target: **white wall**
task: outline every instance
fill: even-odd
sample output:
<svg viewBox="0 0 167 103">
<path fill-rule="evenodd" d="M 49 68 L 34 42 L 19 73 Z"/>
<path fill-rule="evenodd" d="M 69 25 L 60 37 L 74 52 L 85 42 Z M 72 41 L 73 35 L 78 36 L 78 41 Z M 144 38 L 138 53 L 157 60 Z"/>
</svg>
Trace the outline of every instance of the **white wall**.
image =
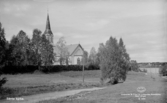
<svg viewBox="0 0 167 103">
<path fill-rule="evenodd" d="M 82 56 L 74 56 L 74 64 L 77 64 L 77 59 L 80 58 L 80 62 L 82 60 Z"/>
</svg>

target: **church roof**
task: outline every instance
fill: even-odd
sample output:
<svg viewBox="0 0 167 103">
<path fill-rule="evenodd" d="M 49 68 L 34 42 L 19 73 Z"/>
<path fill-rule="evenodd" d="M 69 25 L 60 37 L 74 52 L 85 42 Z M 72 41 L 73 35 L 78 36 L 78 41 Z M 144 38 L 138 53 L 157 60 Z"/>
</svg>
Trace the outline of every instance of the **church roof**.
<svg viewBox="0 0 167 103">
<path fill-rule="evenodd" d="M 83 49 L 80 44 L 70 44 L 72 45 L 67 45 L 67 48 L 70 55 L 72 55 L 74 51 L 75 51 L 78 46 L 80 46 L 82 49 L 83 51 Z M 54 53 L 56 53 L 56 56 L 60 56 L 60 51 L 57 46 L 54 46 Z"/>
<path fill-rule="evenodd" d="M 70 55 L 72 55 L 72 54 L 79 44 L 70 44 L 72 45 L 67 45 L 67 48 Z"/>
</svg>

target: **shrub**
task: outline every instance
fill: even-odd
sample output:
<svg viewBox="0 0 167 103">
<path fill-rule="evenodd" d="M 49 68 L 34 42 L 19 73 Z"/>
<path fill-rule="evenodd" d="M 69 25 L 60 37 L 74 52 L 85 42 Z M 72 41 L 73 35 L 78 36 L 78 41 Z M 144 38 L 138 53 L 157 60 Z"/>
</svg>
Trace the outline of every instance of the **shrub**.
<svg viewBox="0 0 167 103">
<path fill-rule="evenodd" d="M 38 70 L 38 66 L 6 66 L 2 69 L 2 73 L 5 74 L 11 74 L 24 73 L 32 73 L 36 70 Z"/>
<path fill-rule="evenodd" d="M 47 73 L 63 72 L 64 71 L 82 71 L 83 67 L 82 65 L 67 65 L 69 66 L 65 65 L 53 65 L 51 66 L 41 66 L 40 69 L 42 72 Z M 23 73 L 21 74 L 26 73 L 33 73 L 38 70 L 39 70 L 38 67 L 39 66 L 5 66 L 4 68 L 3 66 L 2 73 L 5 74 L 14 74 Z M 92 65 L 88 65 L 90 66 L 84 66 L 85 70 L 99 70 L 99 67 Z"/>
<path fill-rule="evenodd" d="M 1 91 L 2 87 L 7 81 L 6 77 L 2 77 L 4 78 L 0 79 L 0 89 Z"/>
<path fill-rule="evenodd" d="M 43 69 L 41 70 L 45 73 L 52 73 L 56 72 L 69 71 L 82 71 L 83 67 L 83 66 L 81 65 L 67 65 L 69 66 L 63 65 L 57 65 L 53 66 L 42 67 Z M 90 66 L 86 66 L 84 67 L 85 69 L 86 70 L 99 70 L 99 68 L 92 65 L 88 65 Z"/>
<path fill-rule="evenodd" d="M 143 72 L 147 73 L 147 70 L 145 69 L 144 68 Z"/>
<path fill-rule="evenodd" d="M 164 76 L 167 76 L 167 64 L 163 64 L 160 69 L 159 73 Z"/>
<path fill-rule="evenodd" d="M 0 91 L 2 91 L 2 87 L 7 81 L 6 77 L 2 77 L 4 78 L 0 78 L 0 86 Z M 0 77 L 1 77 L 2 72 L 1 71 Z"/>
<path fill-rule="evenodd" d="M 139 67 L 136 60 L 131 60 L 131 70 L 137 72 L 139 72 Z"/>
</svg>

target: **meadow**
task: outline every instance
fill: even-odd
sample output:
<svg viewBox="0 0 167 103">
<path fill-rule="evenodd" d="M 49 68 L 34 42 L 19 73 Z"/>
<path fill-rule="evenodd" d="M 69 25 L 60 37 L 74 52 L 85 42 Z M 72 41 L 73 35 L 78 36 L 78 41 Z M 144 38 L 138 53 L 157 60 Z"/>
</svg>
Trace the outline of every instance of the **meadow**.
<svg viewBox="0 0 167 103">
<path fill-rule="evenodd" d="M 38 103 L 166 103 L 167 97 L 167 92 L 166 94 L 167 89 L 166 87 L 167 83 L 167 79 L 161 77 L 157 74 L 149 74 L 148 72 L 147 76 L 145 73 L 135 72 L 129 72 L 127 76 L 127 80 L 123 83 L 121 83 L 114 85 L 108 85 L 106 88 L 99 90 L 91 92 L 82 92 L 78 94 L 71 96 L 64 97 L 56 99 L 41 101 Z M 142 93 L 137 90 L 138 87 L 144 87 L 146 90 L 143 92 Z M 144 95 L 146 96 L 143 96 Z"/>
<path fill-rule="evenodd" d="M 71 96 L 63 97 L 57 99 L 53 99 L 41 101 L 38 102 L 41 103 L 167 103 L 165 102 L 167 95 L 166 96 L 167 87 L 166 89 L 167 82 L 166 78 L 162 78 L 157 74 L 150 73 L 146 74 L 142 72 L 135 72 L 129 71 L 131 72 L 128 72 L 126 81 L 123 83 L 119 83 L 115 85 L 105 85 L 106 88 L 101 90 L 97 90 L 92 92 L 83 92 Z M 3 77 L 7 77 L 8 81 L 7 82 L 4 86 L 4 88 L 12 88 L 12 91 L 8 91 L 6 95 L 0 99 L 5 99 L 5 97 L 16 97 L 32 95 L 36 95 L 40 94 L 53 92 L 58 91 L 65 91 L 69 90 L 85 88 L 98 87 L 102 87 L 102 85 L 100 85 L 100 70 L 87 70 L 89 71 L 85 71 L 85 82 L 86 83 L 82 84 L 82 72 L 80 71 L 72 71 L 56 73 L 51 73 L 47 74 L 41 73 L 26 74 L 8 75 L 2 75 Z M 121 94 L 138 94 L 137 88 L 142 86 L 146 88 L 145 94 L 160 94 L 160 96 L 153 96 L 155 95 L 147 96 L 146 95 L 145 100 L 139 100 L 139 98 L 134 95 L 129 96 Z"/>
<path fill-rule="evenodd" d="M 5 88 L 3 92 L 4 93 L 0 95 L 0 99 L 4 99 L 7 97 L 14 97 L 30 95 L 44 93 L 56 91 L 63 91 L 72 89 L 87 88 L 96 86 L 100 86 L 100 70 L 88 70 L 84 72 L 85 76 L 85 83 L 83 84 L 82 72 L 80 71 L 72 71 L 55 73 L 51 73 L 47 74 L 39 72 L 36 72 L 32 74 L 26 74 L 8 75 L 2 75 L 2 77 L 6 77 L 8 81 L 6 83 L 3 87 Z"/>
</svg>

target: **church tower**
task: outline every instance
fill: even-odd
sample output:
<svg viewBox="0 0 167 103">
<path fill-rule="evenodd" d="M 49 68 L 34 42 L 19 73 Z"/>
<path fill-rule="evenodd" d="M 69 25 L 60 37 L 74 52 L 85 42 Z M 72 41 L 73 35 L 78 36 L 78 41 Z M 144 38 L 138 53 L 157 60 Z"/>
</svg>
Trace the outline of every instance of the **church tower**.
<svg viewBox="0 0 167 103">
<path fill-rule="evenodd" d="M 49 16 L 48 12 L 47 15 L 46 28 L 44 34 L 45 35 L 47 40 L 49 40 L 50 43 L 53 44 L 53 34 L 51 30 Z"/>
</svg>

